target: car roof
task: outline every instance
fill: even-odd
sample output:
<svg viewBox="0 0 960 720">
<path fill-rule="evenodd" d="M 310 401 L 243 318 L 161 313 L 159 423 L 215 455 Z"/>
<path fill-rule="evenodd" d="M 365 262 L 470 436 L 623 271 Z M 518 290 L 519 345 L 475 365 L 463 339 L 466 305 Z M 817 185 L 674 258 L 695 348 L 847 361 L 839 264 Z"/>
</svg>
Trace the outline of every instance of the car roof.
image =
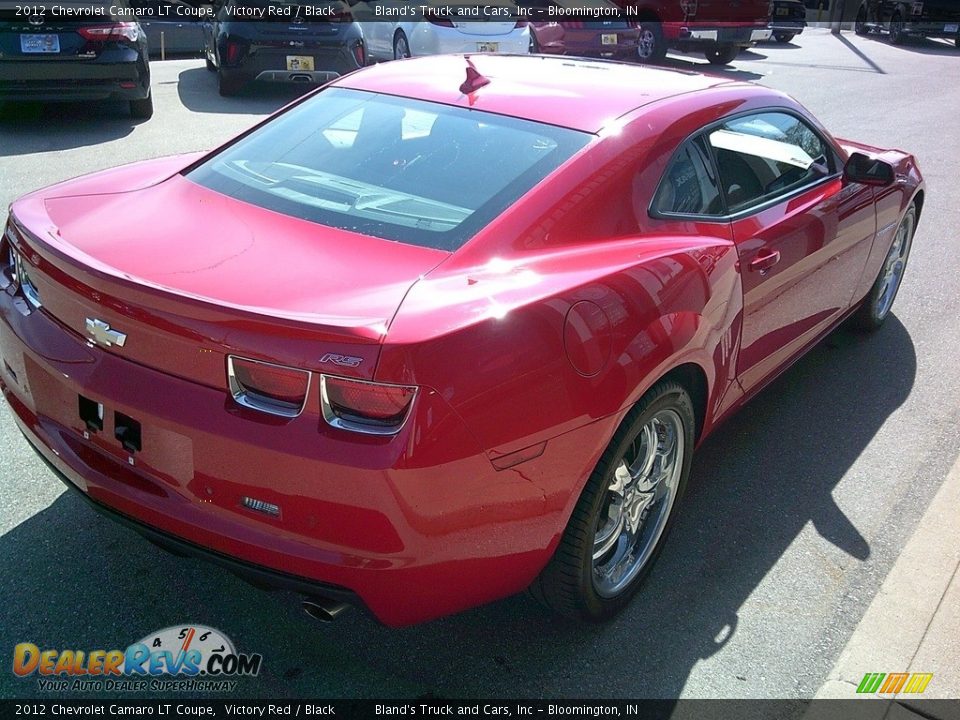
<svg viewBox="0 0 960 720">
<path fill-rule="evenodd" d="M 338 86 L 472 108 L 593 133 L 597 133 L 612 121 L 642 106 L 676 96 L 742 82 L 693 72 L 598 60 L 538 55 L 473 54 L 432 56 L 384 63 L 343 77 L 334 83 Z M 458 89 L 466 78 L 467 58 L 490 83 L 468 97 Z"/>
</svg>

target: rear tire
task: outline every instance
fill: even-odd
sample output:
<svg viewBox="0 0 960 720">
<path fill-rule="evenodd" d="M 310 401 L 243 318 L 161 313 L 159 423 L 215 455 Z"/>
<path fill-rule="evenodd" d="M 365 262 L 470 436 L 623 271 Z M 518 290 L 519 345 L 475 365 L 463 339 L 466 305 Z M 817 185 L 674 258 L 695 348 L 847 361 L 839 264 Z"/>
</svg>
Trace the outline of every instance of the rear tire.
<svg viewBox="0 0 960 720">
<path fill-rule="evenodd" d="M 129 101 L 129 109 L 131 117 L 138 119 L 150 119 L 153 115 L 154 110 L 153 106 L 152 91 L 146 98 Z"/>
<path fill-rule="evenodd" d="M 712 48 L 705 51 L 706 58 L 712 65 L 728 65 L 737 57 L 740 51 L 739 46 L 731 45 L 723 45 Z"/>
<path fill-rule="evenodd" d="M 209 55 L 205 55 L 205 65 L 207 70 L 211 72 L 216 72 L 217 68 L 215 64 L 210 59 Z"/>
<path fill-rule="evenodd" d="M 917 223 L 916 205 L 911 203 L 895 233 L 894 239 L 874 284 L 858 310 L 851 318 L 851 324 L 860 331 L 871 332 L 880 328 L 888 317 L 900 288 L 907 264 Z"/>
<path fill-rule="evenodd" d="M 782 44 L 786 44 L 791 42 L 795 36 L 795 33 L 775 33 L 774 37 L 777 42 Z"/>
<path fill-rule="evenodd" d="M 902 44 L 906 41 L 907 35 L 905 31 L 905 24 L 899 11 L 896 11 L 891 19 L 889 26 L 889 37 L 891 44 L 898 45 Z"/>
<path fill-rule="evenodd" d="M 662 62 L 667 53 L 667 47 L 660 22 L 656 21 L 640 21 L 639 26 L 639 33 L 637 59 L 640 63 L 651 64 Z"/>
<path fill-rule="evenodd" d="M 409 45 L 409 41 L 403 31 L 398 31 L 394 39 L 394 60 L 409 58 L 412 56 Z"/>
<path fill-rule="evenodd" d="M 218 90 L 220 95 L 224 97 L 228 97 L 237 95 L 244 85 L 243 79 L 239 77 L 225 73 L 222 68 L 218 70 Z"/>
<path fill-rule="evenodd" d="M 530 31 L 530 35 L 529 50 L 530 54 L 539 54 L 541 51 L 536 35 L 531 25 Z"/>
<path fill-rule="evenodd" d="M 649 390 L 624 419 L 587 482 L 552 559 L 530 587 L 529 593 L 553 612 L 573 619 L 600 621 L 611 618 L 626 606 L 654 565 L 670 529 L 690 471 L 695 423 L 693 404 L 687 391 L 676 382 L 662 381 Z"/>
<path fill-rule="evenodd" d="M 866 6 L 861 6 L 858 11 L 855 22 L 854 29 L 856 35 L 864 36 L 869 33 L 869 29 L 867 25 L 867 11 Z"/>
</svg>

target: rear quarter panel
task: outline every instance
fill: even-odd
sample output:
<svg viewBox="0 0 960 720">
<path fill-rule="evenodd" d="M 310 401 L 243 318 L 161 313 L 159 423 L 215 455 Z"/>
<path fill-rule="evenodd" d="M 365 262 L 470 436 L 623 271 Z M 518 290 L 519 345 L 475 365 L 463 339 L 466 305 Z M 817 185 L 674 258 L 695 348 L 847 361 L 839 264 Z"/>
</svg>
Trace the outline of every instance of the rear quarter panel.
<svg viewBox="0 0 960 720">
<path fill-rule="evenodd" d="M 376 374 L 377 380 L 423 384 L 440 394 L 463 420 L 494 465 L 530 455 L 539 475 L 536 481 L 547 497 L 562 499 L 564 521 L 589 474 L 626 411 L 662 376 L 680 364 L 693 363 L 701 369 L 709 391 L 706 426 L 710 425 L 733 381 L 742 302 L 736 254 L 727 223 L 676 222 L 651 232 L 646 208 L 677 142 L 673 112 L 653 113 L 636 124 L 627 118 L 552 175 L 464 247 L 412 288 L 390 327 Z M 574 454 L 564 443 L 585 427 L 599 427 L 593 443 Z M 563 467 L 550 474 L 550 457 L 563 458 Z"/>
</svg>

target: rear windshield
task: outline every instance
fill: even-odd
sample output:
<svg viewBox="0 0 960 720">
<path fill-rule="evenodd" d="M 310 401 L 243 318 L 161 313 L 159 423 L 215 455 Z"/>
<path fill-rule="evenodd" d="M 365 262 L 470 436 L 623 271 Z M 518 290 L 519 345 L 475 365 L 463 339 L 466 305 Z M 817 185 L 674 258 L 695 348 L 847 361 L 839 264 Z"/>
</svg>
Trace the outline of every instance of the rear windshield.
<svg viewBox="0 0 960 720">
<path fill-rule="evenodd" d="M 242 201 L 317 223 L 386 239 L 453 251 L 588 142 L 590 134 L 472 110 L 354 90 L 329 88 L 284 114 L 187 173 L 194 182 Z"/>
</svg>

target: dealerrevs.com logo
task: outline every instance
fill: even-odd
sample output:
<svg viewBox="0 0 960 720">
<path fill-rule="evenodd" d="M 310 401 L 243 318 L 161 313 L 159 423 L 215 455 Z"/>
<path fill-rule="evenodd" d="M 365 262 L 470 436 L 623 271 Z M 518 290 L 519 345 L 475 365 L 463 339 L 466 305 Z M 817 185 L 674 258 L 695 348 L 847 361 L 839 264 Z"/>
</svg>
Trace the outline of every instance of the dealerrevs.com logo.
<svg viewBox="0 0 960 720">
<path fill-rule="evenodd" d="M 234 691 L 238 677 L 252 677 L 258 675 L 262 662 L 261 654 L 238 653 L 230 639 L 220 631 L 206 626 L 185 624 L 166 628 L 151 634 L 121 650 L 72 650 L 42 649 L 32 642 L 19 643 L 14 647 L 13 674 L 24 678 L 37 676 L 40 691 L 156 691 L 160 692 L 179 691 Z"/>
</svg>

